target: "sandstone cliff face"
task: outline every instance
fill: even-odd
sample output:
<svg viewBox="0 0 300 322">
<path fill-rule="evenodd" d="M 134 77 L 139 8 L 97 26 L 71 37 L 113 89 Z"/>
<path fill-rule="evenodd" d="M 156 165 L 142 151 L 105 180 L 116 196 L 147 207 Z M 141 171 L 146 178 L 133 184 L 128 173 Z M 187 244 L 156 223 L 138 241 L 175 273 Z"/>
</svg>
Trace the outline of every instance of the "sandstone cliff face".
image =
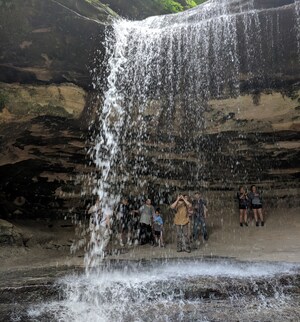
<svg viewBox="0 0 300 322">
<path fill-rule="evenodd" d="M 159 128 L 160 116 L 155 102 L 152 103 L 145 113 L 145 117 L 149 119 L 151 123 L 148 140 L 144 142 L 150 170 L 146 177 L 150 185 L 158 184 L 157 189 L 161 186 L 175 187 L 179 190 L 194 190 L 198 187 L 215 190 L 235 190 L 240 185 L 257 184 L 274 197 L 291 195 L 295 197 L 295 203 L 299 203 L 296 197 L 299 192 L 299 165 L 300 149 L 299 136 L 300 124 L 299 101 L 299 91 L 295 91 L 290 97 L 281 92 L 272 91 L 268 93 L 261 93 L 258 97 L 245 93 L 237 98 L 210 100 L 203 114 L 204 122 L 203 129 L 196 132 L 191 128 L 190 133 L 183 129 L 182 124 L 183 117 L 181 106 L 177 107 L 175 117 L 172 121 L 173 139 L 153 129 Z M 160 174 L 155 179 L 151 179 L 151 173 Z"/>
<path fill-rule="evenodd" d="M 16 3 L 9 0 L 10 6 L 2 4 L 0 8 L 0 19 L 2 28 L 0 28 L 1 47 L 0 52 L 0 81 L 5 82 L 38 83 L 51 83 L 72 82 L 87 88 L 91 82 L 89 70 L 96 49 L 101 49 L 101 43 L 105 26 L 115 14 L 112 10 L 102 4 L 97 2 L 61 0 L 55 1 L 50 0 L 44 1 L 34 1 L 26 0 Z"/>
<path fill-rule="evenodd" d="M 115 97 L 120 97 L 120 107 L 130 116 L 119 123 L 121 127 L 128 119 L 134 124 L 129 128 L 124 125 L 121 137 L 108 130 L 103 134 L 103 139 L 113 137 L 119 141 L 120 150 L 111 164 L 119 171 L 119 185 L 128 179 L 129 191 L 142 189 L 136 181 L 143 182 L 143 190 L 162 193 L 202 188 L 235 191 L 239 185 L 256 184 L 275 197 L 279 190 L 284 197 L 288 187 L 290 195 L 296 196 L 299 188 L 299 47 L 298 40 L 299 34 L 297 5 L 293 0 L 279 1 L 239 1 L 230 0 L 222 2 L 213 1 L 202 7 L 193 9 L 187 13 L 153 18 L 140 22 L 116 25 L 117 43 L 114 48 L 125 54 L 120 72 L 113 68 L 115 81 L 111 87 Z M 99 159 L 109 160 L 111 154 L 102 149 Z M 128 31 L 126 41 L 118 37 L 123 27 Z M 123 162 L 122 153 L 129 157 L 129 162 Z M 112 116 L 112 123 L 119 118 Z M 106 129 L 111 125 L 108 120 Z M 127 166 L 127 172 L 121 170 Z M 294 197 L 294 203 L 300 202 Z M 126 43 L 126 50 L 121 46 Z"/>
<path fill-rule="evenodd" d="M 0 165 L 1 178 L 0 187 L 0 217 L 5 218 L 39 218 L 64 216 L 75 206 L 83 207 L 80 195 L 81 189 L 79 177 L 86 171 L 85 145 L 87 128 L 86 113 L 90 95 L 87 91 L 91 84 L 90 70 L 96 50 L 104 51 L 101 45 L 104 35 L 104 29 L 117 14 L 99 1 L 71 0 L 45 1 L 26 0 L 21 2 L 6 0 L 0 3 L 0 36 L 1 40 L 0 59 L 0 149 L 1 158 Z"/>
<path fill-rule="evenodd" d="M 100 50 L 99 60 L 103 55 L 102 41 L 104 29 L 115 14 L 106 6 L 95 2 L 63 0 L 53 1 L 25 0 L 19 4 L 0 8 L 1 25 L 0 86 L 0 216 L 6 218 L 24 218 L 61 217 L 73 213 L 85 214 L 85 198 L 82 194 L 82 177 L 92 169 L 86 156 L 86 141 L 88 134 L 88 123 L 93 117 L 90 113 L 100 106 L 92 98 L 91 81 L 89 70 L 96 49 Z M 182 151 L 184 136 L 180 121 L 183 111 L 181 104 L 176 104 L 176 113 L 172 126 L 174 133 L 172 142 L 168 141 L 168 135 L 159 129 L 162 119 L 160 114 L 161 102 L 152 99 L 144 115 L 149 125 L 148 139 L 143 143 L 147 149 L 145 158 L 149 167 L 144 176 L 150 187 L 149 192 L 162 191 L 167 186 L 170 192 L 177 190 L 191 190 L 201 187 L 213 190 L 235 190 L 239 184 L 257 183 L 269 191 L 270 195 L 286 200 L 292 205 L 299 202 L 299 133 L 300 129 L 299 62 L 295 60 L 296 52 L 289 50 L 290 28 L 281 36 L 286 54 L 286 64 L 282 65 L 276 77 L 268 80 L 265 88 L 245 86 L 238 98 L 226 97 L 208 100 L 204 113 L 204 129 L 194 134 L 186 148 Z M 279 0 L 275 3 L 270 1 L 256 1 L 256 5 L 263 8 L 275 6 L 280 19 L 288 21 L 290 6 L 294 1 Z"/>
<path fill-rule="evenodd" d="M 103 1 L 75 0 L 48 0 L 44 1 L 34 0 L 25 0 L 17 3 L 11 0 L 3 0 L 0 5 L 0 37 L 1 41 L 0 56 L 0 82 L 43 83 L 52 83 L 71 82 L 86 88 L 92 84 L 89 70 L 93 63 L 96 51 L 104 52 L 103 43 L 105 26 L 109 25 L 113 18 L 118 16 L 112 9 L 114 9 L 123 16 L 129 18 L 142 18 L 152 15 L 170 13 L 159 1 L 137 0 L 123 1 L 109 0 Z M 101 60 L 102 55 L 98 56 Z"/>
<path fill-rule="evenodd" d="M 78 177 L 86 171 L 85 142 L 85 134 L 86 128 L 81 119 L 88 98 L 86 92 L 78 86 L 67 84 L 40 86 L 9 84 L 0 84 L 0 92 L 5 93 L 7 102 L 0 113 L 0 135 L 1 139 L 0 154 L 0 167 L 1 179 L 0 186 L 1 200 L 0 204 L 1 210 L 1 217 L 34 218 L 56 217 L 66 215 L 67 209 L 71 209 L 80 198 L 81 187 Z"/>
</svg>

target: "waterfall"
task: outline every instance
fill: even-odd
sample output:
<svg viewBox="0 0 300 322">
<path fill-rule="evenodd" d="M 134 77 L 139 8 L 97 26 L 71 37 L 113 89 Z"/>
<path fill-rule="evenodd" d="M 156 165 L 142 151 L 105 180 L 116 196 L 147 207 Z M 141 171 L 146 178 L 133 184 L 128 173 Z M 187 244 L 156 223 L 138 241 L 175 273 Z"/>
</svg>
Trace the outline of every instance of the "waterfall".
<svg viewBox="0 0 300 322">
<path fill-rule="evenodd" d="M 142 21 L 116 20 L 107 32 L 105 45 L 106 55 L 103 64 L 107 69 L 108 76 L 104 86 L 98 74 L 95 78 L 94 86 L 104 91 L 102 108 L 98 112 L 98 127 L 95 134 L 91 139 L 92 146 L 89 152 L 97 169 L 97 182 L 94 187 L 94 193 L 100 197 L 102 213 L 112 213 L 114 207 L 122 195 L 133 189 L 137 192 L 147 191 L 155 182 L 155 178 L 166 179 L 165 188 L 168 189 L 168 179 L 173 179 L 177 170 L 179 176 L 181 166 L 168 160 L 168 154 L 175 150 L 180 156 L 191 150 L 193 139 L 200 135 L 209 120 L 205 120 L 204 113 L 209 108 L 209 100 L 230 97 L 237 98 L 243 91 L 256 92 L 280 82 L 281 66 L 287 61 L 298 57 L 299 31 L 295 32 L 296 37 L 290 39 L 290 57 L 285 57 L 284 52 L 286 33 L 283 18 L 276 7 L 270 8 L 268 3 L 251 0 L 210 0 L 202 5 L 185 12 L 171 15 L 152 17 Z M 284 0 L 281 8 L 283 15 L 293 13 L 293 26 L 299 26 L 299 1 Z M 193 175 L 184 173 L 184 176 L 198 179 L 198 174 L 202 171 L 204 177 L 209 171 L 205 167 L 205 158 L 200 147 L 192 151 L 200 162 L 192 171 Z M 154 156 L 153 149 L 157 145 L 162 146 L 161 155 Z"/>
<path fill-rule="evenodd" d="M 295 0 L 295 9 L 296 23 L 295 25 L 297 29 L 297 38 L 298 52 L 298 56 L 300 60 L 300 0 Z"/>
</svg>

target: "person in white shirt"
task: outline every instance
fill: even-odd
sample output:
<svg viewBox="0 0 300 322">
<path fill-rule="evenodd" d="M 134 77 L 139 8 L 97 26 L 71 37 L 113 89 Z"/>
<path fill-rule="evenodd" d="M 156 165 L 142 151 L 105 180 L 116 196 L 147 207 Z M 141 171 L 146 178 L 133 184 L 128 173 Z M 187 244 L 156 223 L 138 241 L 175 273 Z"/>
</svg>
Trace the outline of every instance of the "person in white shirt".
<svg viewBox="0 0 300 322">
<path fill-rule="evenodd" d="M 154 238 L 152 230 L 153 221 L 153 217 L 155 214 L 155 210 L 153 206 L 151 204 L 151 199 L 147 199 L 144 205 L 140 207 L 138 211 L 140 215 L 140 229 L 139 240 L 141 245 L 148 243 L 153 244 L 154 244 Z"/>
</svg>

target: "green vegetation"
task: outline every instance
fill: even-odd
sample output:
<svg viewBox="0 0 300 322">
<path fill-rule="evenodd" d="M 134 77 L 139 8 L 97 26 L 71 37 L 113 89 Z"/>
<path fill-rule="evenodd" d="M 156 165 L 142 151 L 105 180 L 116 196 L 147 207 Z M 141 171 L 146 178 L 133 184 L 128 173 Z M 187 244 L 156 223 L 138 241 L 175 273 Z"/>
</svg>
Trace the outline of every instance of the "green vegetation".
<svg viewBox="0 0 300 322">
<path fill-rule="evenodd" d="M 180 12 L 194 7 L 208 0 L 81 0 L 94 5 L 98 2 L 108 7 L 114 11 L 121 16 L 127 18 L 136 20 L 143 19 L 150 16 L 161 15 Z M 70 0 L 63 0 L 66 1 L 72 1 Z"/>
<path fill-rule="evenodd" d="M 207 0 L 177 0 L 179 1 L 171 0 L 156 0 L 154 1 L 162 5 L 166 11 L 174 13 L 184 11 L 184 10 L 192 8 L 206 1 Z"/>
<path fill-rule="evenodd" d="M 176 1 L 172 0 L 160 0 L 159 2 L 163 5 L 164 9 L 168 11 L 169 12 L 179 12 L 184 10 L 184 8 L 181 4 Z"/>
</svg>

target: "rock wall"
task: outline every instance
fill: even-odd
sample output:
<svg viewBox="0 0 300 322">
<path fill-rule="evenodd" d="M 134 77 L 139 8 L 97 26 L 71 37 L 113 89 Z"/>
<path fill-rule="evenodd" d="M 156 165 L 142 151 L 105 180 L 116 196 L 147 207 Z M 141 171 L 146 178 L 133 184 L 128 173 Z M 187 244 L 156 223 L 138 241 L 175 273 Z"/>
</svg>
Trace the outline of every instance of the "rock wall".
<svg viewBox="0 0 300 322">
<path fill-rule="evenodd" d="M 88 94 L 81 88 L 75 85 L 68 84 L 35 86 L 31 85 L 0 84 L 0 92 L 6 94 L 6 103 L 0 113 L 0 136 L 1 140 L 0 151 L 0 171 L 1 179 L 0 186 L 1 196 L 0 209 L 2 218 L 14 217 L 19 218 L 29 217 L 38 218 L 65 216 L 75 205 L 82 207 L 79 202 L 81 189 L 79 177 L 87 171 L 86 162 L 85 140 L 86 124 L 81 119 L 88 101 Z"/>
<path fill-rule="evenodd" d="M 93 169 L 85 155 L 89 121 L 94 118 L 94 111 L 99 108 L 100 100 L 95 100 L 95 95 L 90 87 L 91 81 L 89 70 L 95 59 L 102 61 L 104 50 L 100 42 L 104 39 L 104 29 L 116 14 L 106 6 L 98 2 L 62 0 L 52 1 L 25 0 L 8 6 L 0 5 L 0 36 L 1 40 L 0 57 L 0 187 L 0 218 L 28 218 L 63 217 L 75 213 L 83 215 L 86 207 L 85 198 L 82 194 L 82 178 Z M 164 190 L 167 185 L 170 193 L 180 190 L 193 190 L 200 187 L 213 190 L 234 190 L 240 184 L 258 183 L 274 197 L 288 201 L 290 205 L 299 204 L 299 143 L 300 119 L 299 72 L 299 62 L 294 59 L 295 52 L 286 47 L 288 69 L 282 68 L 275 80 L 285 79 L 281 82 L 268 83 L 268 88 L 260 88 L 256 91 L 244 90 L 238 98 L 225 97 L 209 100 L 204 112 L 204 129 L 193 137 L 185 151 L 181 150 L 184 137 L 180 129 L 180 120 L 183 110 L 178 103 L 173 124 L 174 134 L 172 142 L 157 126 L 162 119 L 159 113 L 160 101 L 153 99 L 144 115 L 149 125 L 149 135 L 143 143 L 147 149 L 145 156 L 148 168 L 143 177 L 149 184 L 145 191 L 153 195 Z M 257 6 L 277 6 L 278 12 L 288 12 L 292 1 L 277 0 L 275 4 L 269 1 L 256 2 Z M 129 190 L 135 194 L 142 193 L 131 186 Z M 97 48 L 99 55 L 94 55 Z"/>
<path fill-rule="evenodd" d="M 143 192 L 162 193 L 203 188 L 236 191 L 240 184 L 249 186 L 255 184 L 274 195 L 278 196 L 277 191 L 283 189 L 282 196 L 286 196 L 286 187 L 294 198 L 294 203 L 299 204 L 296 197 L 299 186 L 299 83 L 300 76 L 299 53 L 299 5 L 292 0 L 276 1 L 227 1 L 210 1 L 203 6 L 179 14 L 153 18 L 135 22 L 119 22 L 114 25 L 115 37 L 109 49 L 117 54 L 107 62 L 111 73 L 109 88 L 105 93 L 104 112 L 101 122 L 105 124 L 100 132 L 96 125 L 95 143 L 108 142 L 108 148 L 95 150 L 94 158 L 103 170 L 106 182 L 99 180 L 99 190 L 110 196 L 125 184 L 126 195 L 134 190 L 136 194 Z M 110 176 L 104 171 L 112 168 L 114 175 Z"/>
<path fill-rule="evenodd" d="M 35 0 L 26 0 L 17 2 L 6 0 L 0 7 L 0 19 L 2 28 L 0 28 L 1 47 L 0 52 L 0 81 L 9 83 L 16 82 L 42 84 L 69 82 L 88 88 L 91 83 L 89 67 L 93 61 L 95 50 L 102 50 L 101 45 L 105 27 L 116 14 L 106 6 L 98 2 L 91 2 L 83 0 L 60 0 L 56 1 L 52 0 L 41 1 Z M 5 3 L 12 3 L 8 7 Z"/>
<path fill-rule="evenodd" d="M 254 95 L 244 94 L 236 98 L 210 100 L 204 112 L 204 129 L 195 133 L 190 138 L 189 133 L 182 129 L 182 111 L 179 105 L 176 109 L 176 116 L 171 125 L 173 138 L 156 130 L 161 127 L 154 125 L 160 123 L 160 116 L 157 112 L 157 108 L 148 109 L 145 113 L 145 117 L 151 120 L 151 124 L 148 138 L 144 142 L 150 172 L 145 177 L 150 186 L 157 185 L 155 190 L 161 190 L 160 186 L 172 187 L 182 191 L 194 190 L 200 187 L 213 190 L 235 190 L 240 185 L 256 184 L 275 197 L 291 195 L 295 197 L 294 203 L 299 204 L 297 197 L 299 190 L 300 124 L 299 101 L 299 90 L 288 96 L 281 92 L 272 91 L 267 93 L 260 93 L 259 98 Z M 156 173 L 155 179 L 151 179 L 151 173 Z"/>
</svg>

